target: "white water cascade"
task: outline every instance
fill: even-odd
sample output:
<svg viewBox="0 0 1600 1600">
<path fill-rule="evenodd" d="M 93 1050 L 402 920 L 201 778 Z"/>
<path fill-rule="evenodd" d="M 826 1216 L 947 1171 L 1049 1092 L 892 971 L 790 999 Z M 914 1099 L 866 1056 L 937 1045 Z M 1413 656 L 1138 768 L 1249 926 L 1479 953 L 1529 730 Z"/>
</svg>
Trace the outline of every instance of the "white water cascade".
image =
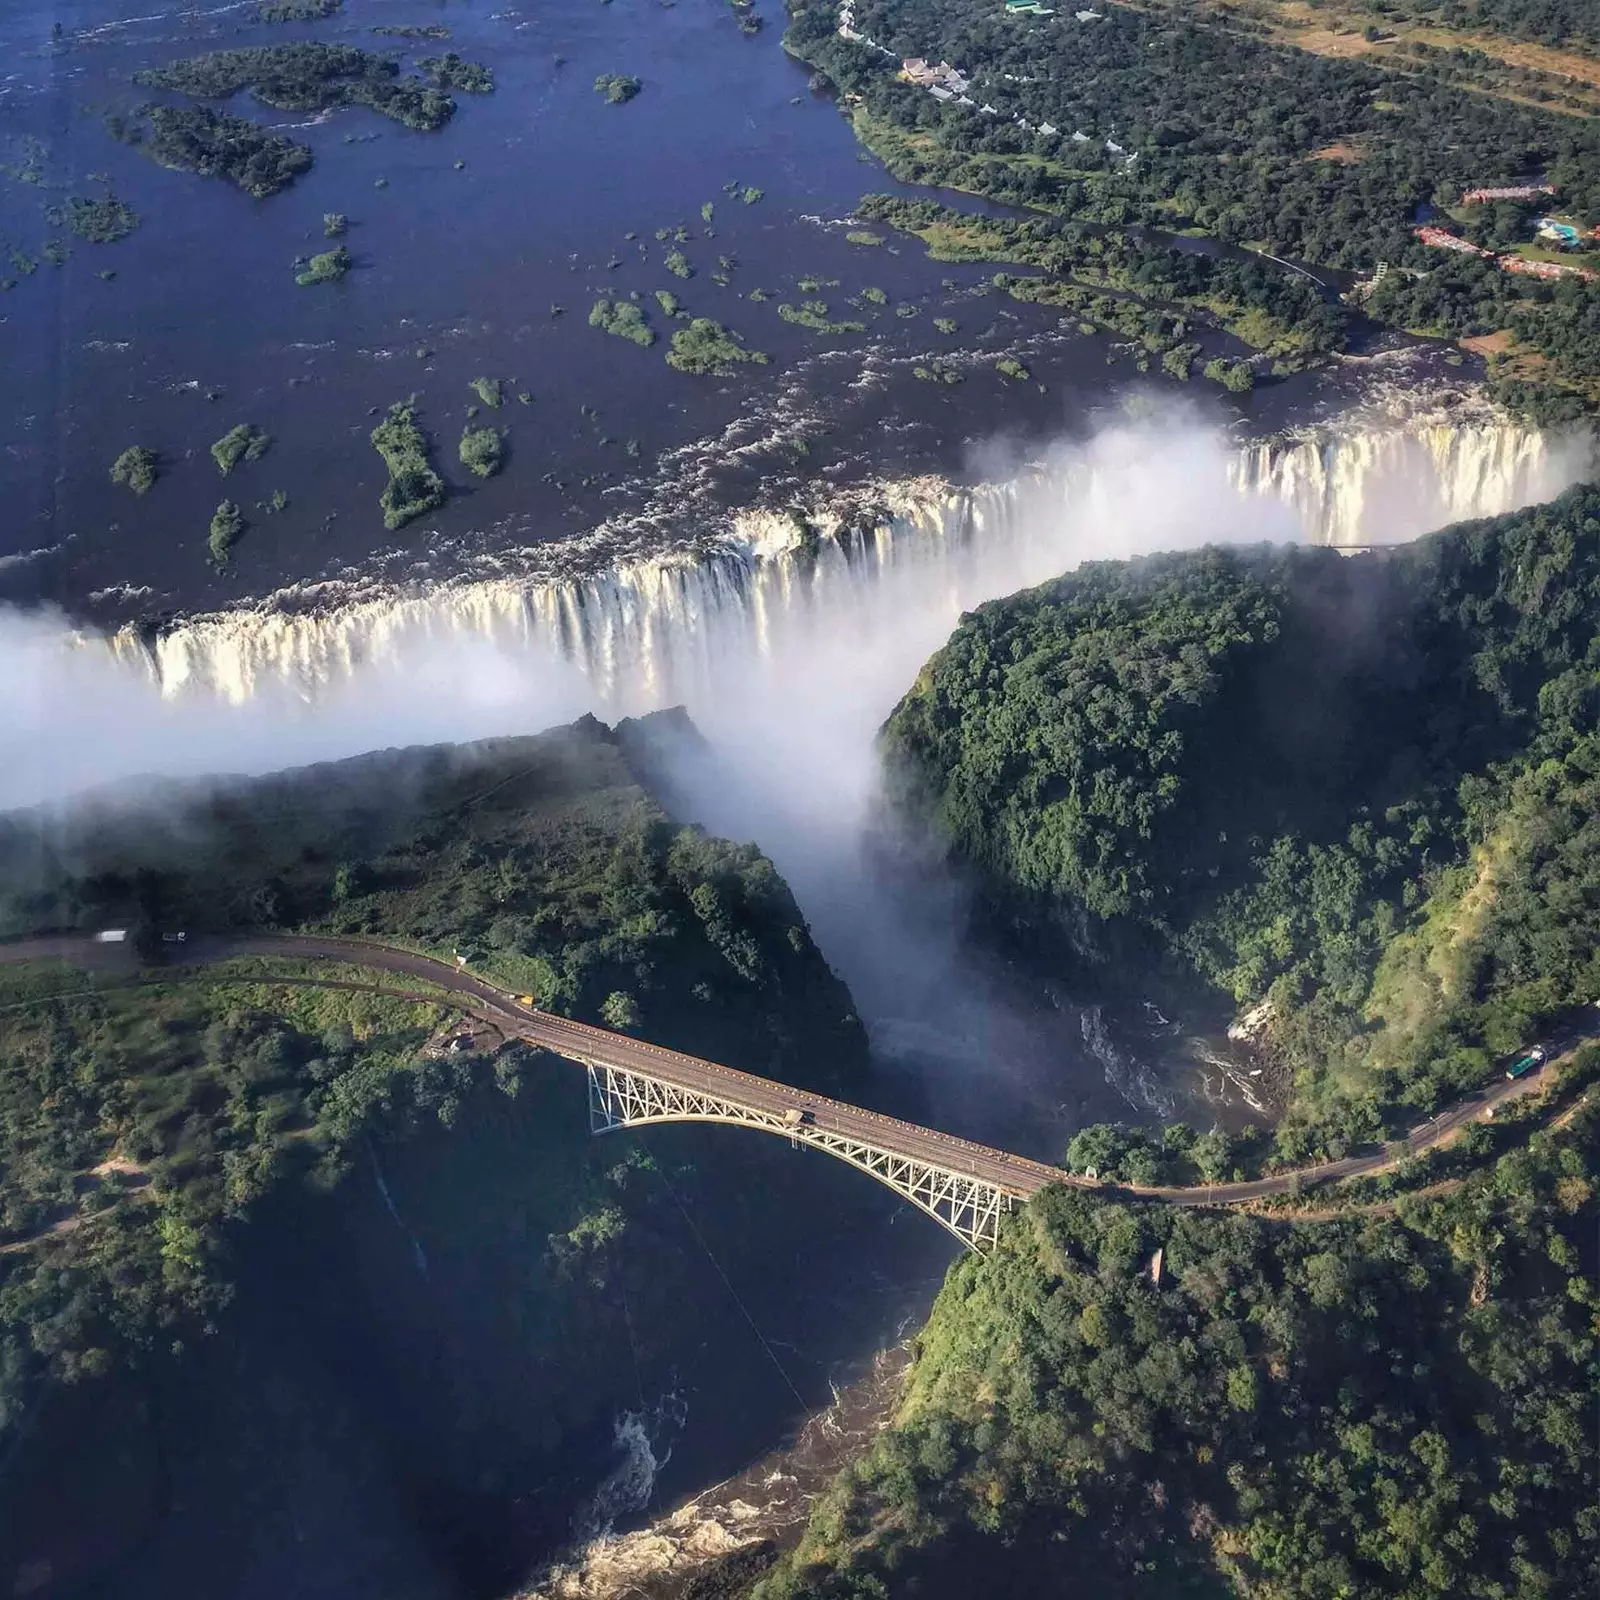
<svg viewBox="0 0 1600 1600">
<path fill-rule="evenodd" d="M 1508 511 L 1553 496 L 1589 471 L 1593 446 L 1587 438 L 1558 438 L 1478 413 L 1464 419 L 1340 428 L 1236 448 L 1192 427 L 1125 426 L 1031 464 L 1005 482 L 958 488 L 932 478 L 849 492 L 798 517 L 759 511 L 733 515 L 724 529 L 654 555 L 583 571 L 457 581 L 429 588 L 344 591 L 310 611 L 276 603 L 186 619 L 152 641 L 126 631 L 109 641 L 118 660 L 155 680 L 164 696 L 198 693 L 238 704 L 283 689 L 309 700 L 377 666 L 397 667 L 455 644 L 490 647 L 523 660 L 577 668 L 597 709 L 632 711 L 699 697 L 730 648 L 769 653 L 778 635 L 809 613 L 860 609 L 896 613 L 892 591 L 908 582 L 941 617 L 930 650 L 963 609 L 1057 575 L 1081 561 L 1203 543 L 1297 539 L 1345 547 L 1400 542 L 1452 521 Z"/>
<path fill-rule="evenodd" d="M 870 783 L 873 732 L 965 609 L 1051 578 L 1085 561 L 1216 543 L 1308 539 L 1360 545 L 1408 538 L 1449 517 L 1498 513 L 1553 495 L 1588 473 L 1594 446 L 1585 438 L 1552 439 L 1477 412 L 1452 420 L 1356 427 L 1241 448 L 1190 421 L 1163 419 L 1114 427 L 970 489 L 927 478 L 837 492 L 798 515 L 747 511 L 656 553 L 608 557 L 604 534 L 534 549 L 535 571 L 412 587 L 318 585 L 228 612 L 186 618 L 155 638 L 74 634 L 46 615 L 0 617 L 0 677 L 15 691 L 0 699 L 0 810 L 138 775 L 266 771 L 400 743 L 456 741 L 531 731 L 592 710 L 607 719 L 683 702 L 707 735 L 770 750 L 779 725 L 794 746 L 792 772 L 835 758 L 845 734 L 858 784 Z"/>
</svg>

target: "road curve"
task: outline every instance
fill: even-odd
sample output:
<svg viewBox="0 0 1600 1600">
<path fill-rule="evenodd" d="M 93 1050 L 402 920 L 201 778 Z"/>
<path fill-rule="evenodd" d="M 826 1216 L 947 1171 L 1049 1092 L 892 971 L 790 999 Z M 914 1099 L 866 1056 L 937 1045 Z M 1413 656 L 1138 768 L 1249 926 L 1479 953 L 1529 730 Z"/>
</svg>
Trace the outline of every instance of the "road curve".
<svg viewBox="0 0 1600 1600">
<path fill-rule="evenodd" d="M 577 1062 L 634 1071 L 681 1088 L 721 1096 L 751 1109 L 778 1114 L 800 1109 L 812 1126 L 988 1183 L 1021 1200 L 1052 1183 L 1187 1206 L 1229 1205 L 1283 1194 L 1297 1186 L 1376 1173 L 1404 1158 L 1387 1148 L 1252 1181 L 1193 1187 L 1148 1187 L 1102 1184 L 1061 1169 L 519 1003 L 513 994 L 446 961 L 374 941 L 320 935 L 260 934 L 185 942 L 180 960 L 184 966 L 202 965 L 241 956 L 261 956 L 345 963 L 413 978 L 450 994 L 462 1010 L 496 1025 L 508 1034 Z M 1534 1090 L 1542 1080 L 1537 1074 L 1514 1082 L 1501 1079 L 1410 1132 L 1403 1157 L 1418 1155 L 1448 1139 L 1461 1125 L 1487 1117 L 1494 1106 Z M 100 967 L 117 958 L 121 948 L 65 935 L 0 945 L 0 964 L 53 958 Z"/>
</svg>

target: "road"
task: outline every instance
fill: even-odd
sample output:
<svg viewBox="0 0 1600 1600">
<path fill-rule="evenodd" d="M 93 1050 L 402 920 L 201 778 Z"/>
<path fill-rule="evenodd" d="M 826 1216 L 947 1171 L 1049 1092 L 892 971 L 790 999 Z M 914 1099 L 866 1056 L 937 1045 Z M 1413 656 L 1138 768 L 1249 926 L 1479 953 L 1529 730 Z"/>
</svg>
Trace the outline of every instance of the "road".
<svg viewBox="0 0 1600 1600">
<path fill-rule="evenodd" d="M 578 1062 L 637 1072 L 684 1089 L 720 1096 L 747 1108 L 779 1115 L 798 1109 L 812 1126 L 994 1185 L 1008 1195 L 1024 1200 L 1051 1182 L 1188 1206 L 1228 1205 L 1281 1195 L 1298 1186 L 1377 1173 L 1403 1159 L 1388 1148 L 1246 1182 L 1190 1187 L 1109 1186 L 1042 1163 L 521 1004 L 513 994 L 446 961 L 380 943 L 326 936 L 258 934 L 233 938 L 186 942 L 174 956 L 186 968 L 248 955 L 341 963 L 408 977 L 448 993 L 459 1009 L 529 1043 Z M 1462 1125 L 1485 1118 L 1496 1107 L 1542 1087 L 1542 1073 L 1513 1082 L 1499 1077 L 1481 1091 L 1413 1129 L 1405 1141 L 1405 1157 L 1419 1155 L 1450 1138 Z M 128 965 L 132 952 L 79 937 L 55 937 L 0 945 L 0 964 L 54 958 L 89 966 Z M 1551 1052 L 1579 1043 L 1577 1036 Z"/>
</svg>

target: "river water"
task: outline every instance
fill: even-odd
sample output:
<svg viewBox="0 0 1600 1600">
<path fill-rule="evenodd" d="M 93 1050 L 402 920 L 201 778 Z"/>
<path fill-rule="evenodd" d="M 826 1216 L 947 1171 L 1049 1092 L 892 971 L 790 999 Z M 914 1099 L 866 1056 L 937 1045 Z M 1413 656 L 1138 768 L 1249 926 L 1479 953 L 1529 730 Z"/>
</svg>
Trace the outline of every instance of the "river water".
<svg viewBox="0 0 1600 1600">
<path fill-rule="evenodd" d="M 106 624 L 209 609 L 320 576 L 442 577 L 484 558 L 575 538 L 606 519 L 681 515 L 698 496 L 733 505 L 793 483 L 918 470 L 962 471 L 979 441 L 1082 433 L 1111 397 L 1110 343 L 1062 329 L 1053 313 L 982 291 L 988 270 L 929 262 L 919 244 L 850 245 L 848 212 L 866 190 L 906 192 L 858 149 L 848 124 L 781 47 L 782 13 L 768 0 L 765 31 L 747 39 L 721 0 L 618 0 L 615 4 L 489 7 L 354 0 L 326 24 L 265 26 L 250 5 L 112 8 L 103 0 L 64 0 L 46 11 L 9 0 L 0 14 L 0 237 L 36 259 L 49 232 L 43 210 L 106 179 L 144 218 L 128 240 L 102 247 L 73 240 L 64 266 L 40 265 L 0 298 L 0 487 L 0 599 L 53 602 Z M 497 92 L 465 96 L 443 132 L 419 134 L 358 108 L 312 119 L 232 103 L 314 148 L 315 168 L 280 195 L 254 202 L 225 181 L 160 169 L 107 134 L 101 116 L 150 99 L 132 74 L 181 54 L 309 36 L 423 55 L 446 47 L 493 66 Z M 442 511 L 389 535 L 376 508 L 384 470 L 367 440 L 377 410 L 415 393 L 453 495 Z M 740 333 L 773 360 L 727 380 L 681 376 L 662 360 L 670 324 L 650 299 L 661 288 Z M 478 483 L 456 466 L 453 447 L 480 375 L 505 381 L 511 460 L 500 477 Z M 337 286 L 297 287 L 294 258 L 324 247 L 321 218 L 346 212 L 357 267 Z M 662 337 L 645 351 L 586 325 L 594 298 L 639 293 Z M 1348 391 L 1295 380 L 1246 402 L 1254 426 L 1335 407 Z M 239 421 L 266 428 L 271 452 L 221 484 L 207 447 Z M 209 518 L 225 487 L 251 521 L 230 565 L 219 572 L 204 559 Z M 159 452 L 164 475 L 143 499 L 109 482 L 108 465 L 132 441 Z M 810 297 L 869 326 L 863 335 L 825 335 L 781 320 L 776 307 Z M 645 84 L 635 101 L 612 107 L 591 86 L 600 72 L 635 72 Z M 657 229 L 684 226 L 694 278 L 668 274 Z M 391 24 L 444 24 L 452 38 L 409 46 L 369 30 Z M 916 380 L 913 368 L 940 355 L 968 376 L 959 387 Z M 998 354 L 1022 355 L 1037 382 L 1010 383 L 992 370 Z M 757 204 L 729 197 L 726 184 L 761 188 Z M 935 316 L 955 319 L 957 335 L 936 332 Z M 887 299 L 846 304 L 870 286 Z M 260 509 L 281 488 L 287 510 Z"/>
</svg>

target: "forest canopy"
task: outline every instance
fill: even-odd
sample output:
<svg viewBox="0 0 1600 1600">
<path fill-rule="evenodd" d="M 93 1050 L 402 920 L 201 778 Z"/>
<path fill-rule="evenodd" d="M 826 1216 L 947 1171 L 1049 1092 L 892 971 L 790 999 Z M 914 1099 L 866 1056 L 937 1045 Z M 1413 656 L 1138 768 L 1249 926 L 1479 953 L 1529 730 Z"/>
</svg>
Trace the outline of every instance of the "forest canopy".
<svg viewBox="0 0 1600 1600">
<path fill-rule="evenodd" d="M 1582 488 L 1549 505 L 1354 559 L 1319 548 L 1222 549 L 1097 565 L 969 614 L 889 720 L 882 741 L 906 800 L 982 878 L 998 915 L 1078 964 L 1154 955 L 1244 1006 L 1271 1001 L 1276 1045 L 1300 1076 L 1296 1102 L 1278 1137 L 1285 1161 L 1393 1132 L 1486 1080 L 1498 1058 L 1600 991 L 1600 835 L 1600 492 Z"/>
</svg>

